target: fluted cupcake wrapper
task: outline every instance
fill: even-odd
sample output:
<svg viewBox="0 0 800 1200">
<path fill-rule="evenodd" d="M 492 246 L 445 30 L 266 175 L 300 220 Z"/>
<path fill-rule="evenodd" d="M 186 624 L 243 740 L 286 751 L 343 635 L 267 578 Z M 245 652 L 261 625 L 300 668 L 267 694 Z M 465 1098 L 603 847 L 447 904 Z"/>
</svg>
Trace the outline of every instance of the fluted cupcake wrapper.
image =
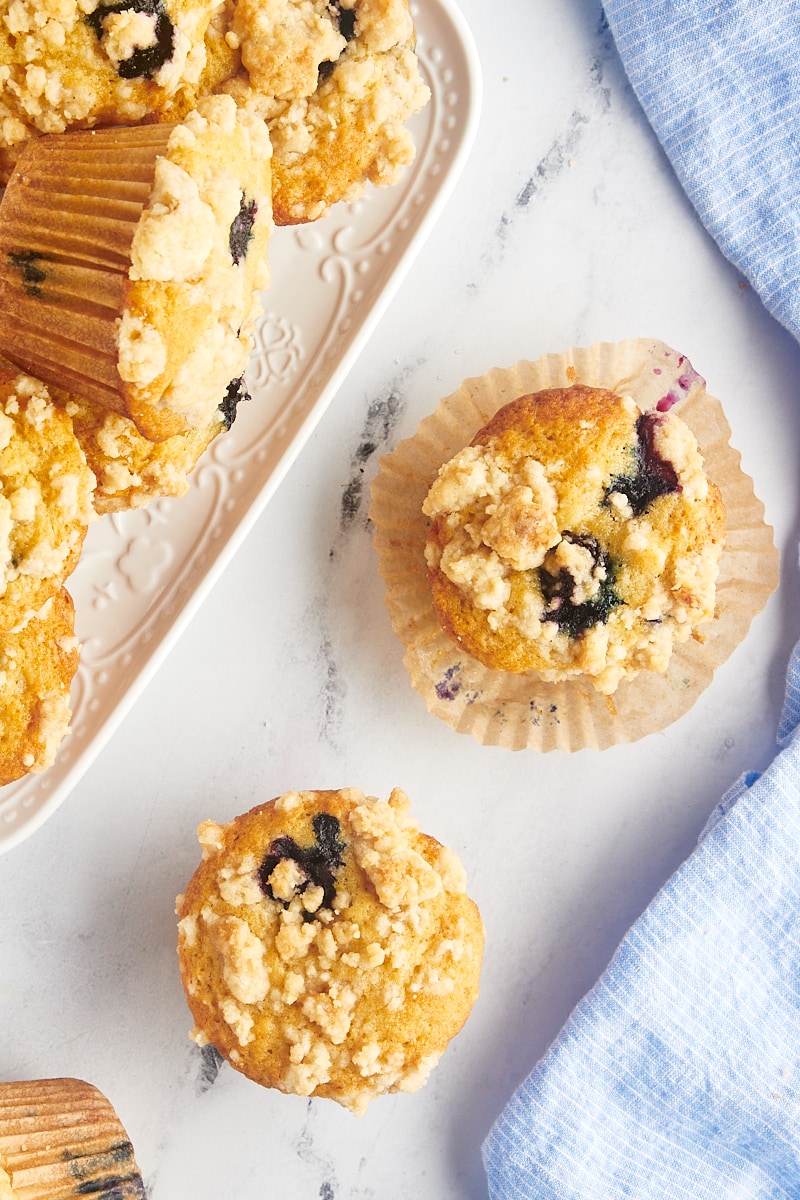
<svg viewBox="0 0 800 1200">
<path fill-rule="evenodd" d="M 383 460 L 372 486 L 370 513 L 391 622 L 405 648 L 404 661 L 414 689 L 422 695 L 430 712 L 481 743 L 534 751 L 599 749 L 636 740 L 667 727 L 689 710 L 742 639 L 778 583 L 779 556 L 751 480 L 741 469 L 740 454 L 729 445 L 730 430 L 719 401 L 707 393 L 705 383 L 679 353 L 657 340 L 632 339 L 619 343 L 603 343 L 488 372 L 484 377 L 468 379 Z M 726 538 L 717 582 L 715 619 L 690 640 L 675 646 L 666 674 L 647 671 L 622 683 L 612 696 L 601 695 L 584 679 L 547 683 L 532 675 L 490 670 L 461 650 L 443 631 L 433 608 L 424 553 L 428 525 L 421 506 L 440 467 L 465 447 L 501 406 L 524 394 L 578 383 L 632 395 L 641 409 L 651 408 L 667 397 L 695 435 L 709 476 L 720 489 L 726 509 Z"/>
<path fill-rule="evenodd" d="M 47 1079 L 0 1084 L 0 1165 L 10 1177 L 16 1200 L 70 1200 L 91 1195 L 99 1200 L 145 1200 L 146 1193 L 130 1141 L 113 1107 L 98 1089 L 83 1081 L 75 1079 Z"/>
<path fill-rule="evenodd" d="M 173 125 L 150 126 L 89 131 L 35 139 L 22 152 L 0 208 L 0 352 L 23 369 L 51 385 L 69 389 L 113 411 L 125 412 L 118 371 L 117 320 L 123 308 L 133 236 L 153 183 L 157 158 L 165 152 Z"/>
</svg>

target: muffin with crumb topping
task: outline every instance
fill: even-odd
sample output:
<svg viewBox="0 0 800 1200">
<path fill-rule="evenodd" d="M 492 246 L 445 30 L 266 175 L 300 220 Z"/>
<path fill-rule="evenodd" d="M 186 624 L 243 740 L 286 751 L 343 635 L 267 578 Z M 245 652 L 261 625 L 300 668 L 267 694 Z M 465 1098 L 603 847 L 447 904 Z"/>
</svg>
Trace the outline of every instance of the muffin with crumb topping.
<svg viewBox="0 0 800 1200">
<path fill-rule="evenodd" d="M 271 150 L 264 122 L 239 111 L 230 96 L 208 97 L 178 125 L 158 124 L 44 136 L 27 143 L 0 204 L 0 350 L 22 369 L 101 408 L 130 418 L 143 436 L 154 442 L 210 424 L 231 382 L 240 380 L 249 358 L 254 322 L 261 311 L 259 294 L 268 284 L 267 244 L 271 230 Z"/>
<path fill-rule="evenodd" d="M 415 30 L 408 0 L 232 0 L 213 17 L 206 39 L 208 59 L 204 86 L 231 93 L 240 105 L 260 114 L 267 123 L 274 152 L 273 206 L 277 225 L 295 224 L 319 219 L 335 202 L 355 200 L 370 185 L 382 187 L 396 183 L 415 155 L 415 144 L 407 122 L 429 102 L 430 92 L 422 78 L 415 48 Z"/>
<path fill-rule="evenodd" d="M 289 792 L 221 826 L 208 820 L 198 830 L 204 858 L 177 904 L 181 977 L 195 1025 L 193 1037 L 201 1045 L 210 1043 L 237 1069 L 260 1084 L 304 1096 L 329 1097 L 358 1114 L 378 1095 L 421 1088 L 452 1037 L 461 1029 L 477 997 L 484 931 L 477 907 L 466 895 L 464 871 L 454 853 L 417 829 L 406 794 L 396 788 L 385 803 L 355 790 Z"/>
<path fill-rule="evenodd" d="M 165 114 L 177 106 L 192 107 L 206 62 L 205 33 L 219 0 L 15 0 L 4 5 L 0 33 L 0 148 L 7 163 L 29 138 L 76 128 L 133 124 Z"/>
<path fill-rule="evenodd" d="M 641 411 L 631 398 L 605 389 L 576 384 L 522 396 L 504 405 L 463 450 L 443 466 L 424 500 L 423 511 L 430 521 L 425 552 L 434 605 L 442 627 L 465 651 L 492 670 L 533 674 L 544 682 L 583 678 L 601 693 L 608 694 L 643 670 L 665 672 L 674 646 L 700 633 L 714 616 L 716 580 L 724 541 L 725 512 L 718 487 L 706 477 L 703 460 L 689 427 L 672 411 Z"/>
</svg>

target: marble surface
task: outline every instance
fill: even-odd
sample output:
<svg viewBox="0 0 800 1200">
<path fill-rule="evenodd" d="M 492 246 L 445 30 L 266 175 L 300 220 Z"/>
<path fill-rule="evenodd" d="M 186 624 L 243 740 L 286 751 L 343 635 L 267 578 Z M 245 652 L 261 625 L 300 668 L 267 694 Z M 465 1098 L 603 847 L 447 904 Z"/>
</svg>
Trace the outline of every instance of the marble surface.
<svg viewBox="0 0 800 1200">
<path fill-rule="evenodd" d="M 607 962 L 626 929 L 686 854 L 723 790 L 742 772 L 771 759 L 788 652 L 800 633 L 797 581 L 800 350 L 721 255 L 687 203 L 627 84 L 597 0 L 461 0 L 483 63 L 484 103 L 475 148 L 438 224 L 369 343 L 246 541 L 142 696 L 68 799 L 39 831 L 0 859 L 0 1078 L 80 1075 L 107 1093 L 129 1131 L 152 1200 L 331 1200 L 485 1198 L 479 1145 L 511 1091 L 531 1069 Z M 687 354 L 723 403 L 746 471 L 753 476 L 783 557 L 781 588 L 689 714 L 661 733 L 612 750 L 540 755 L 482 747 L 433 718 L 410 686 L 386 610 L 365 508 L 378 460 L 466 376 L 575 345 L 634 336 L 657 336 Z M 225 1066 L 216 1073 L 186 1037 L 190 1022 L 176 968 L 174 901 L 198 861 L 195 826 L 209 816 L 221 821 L 289 788 L 348 786 L 385 796 L 395 784 L 407 790 L 422 826 L 461 854 L 488 931 L 481 995 L 470 1019 L 421 1093 L 378 1100 L 360 1120 L 334 1105 L 264 1091 Z"/>
</svg>

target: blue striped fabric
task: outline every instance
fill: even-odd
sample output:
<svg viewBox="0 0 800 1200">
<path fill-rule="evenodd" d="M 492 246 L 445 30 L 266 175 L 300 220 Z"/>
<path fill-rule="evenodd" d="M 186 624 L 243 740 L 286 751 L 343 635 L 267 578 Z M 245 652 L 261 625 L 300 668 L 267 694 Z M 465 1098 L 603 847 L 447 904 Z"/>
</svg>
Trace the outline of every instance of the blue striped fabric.
<svg viewBox="0 0 800 1200">
<path fill-rule="evenodd" d="M 508 1103 L 482 1147 L 491 1200 L 800 1200 L 800 644 L 791 659 L 775 760 L 763 775 L 747 774 L 720 800 L 696 849 L 632 927 L 600 981 L 581 1002 L 549 1051 Z M 691 202 L 720 248 L 752 284 L 771 313 L 796 336 L 800 336 L 800 0 L 603 0 L 608 20 L 630 80 Z"/>
<path fill-rule="evenodd" d="M 581 1003 L 540 1064 L 514 1094 L 483 1146 L 491 1200 L 588 1200 L 774 1200 L 800 1197 L 800 672 L 800 643 L 791 658 L 777 754 L 767 772 L 742 778 L 721 801 L 697 847 L 630 930 L 600 981 Z"/>
<path fill-rule="evenodd" d="M 604 0 L 606 15 L 629 79 L 690 200 L 722 251 L 751 283 L 770 312 L 796 336 L 800 336 L 800 0 Z"/>
<path fill-rule="evenodd" d="M 775 760 L 763 775 L 747 774 L 720 800 L 697 848 L 630 930 L 600 981 L 580 1004 L 546 1055 L 510 1100 L 482 1147 L 491 1200 L 800 1200 L 800 644 L 791 659 Z M 768 310 L 796 336 L 800 336 L 800 0 L 604 0 L 608 21 L 633 87 L 699 216 L 722 250 L 757 290 Z"/>
</svg>

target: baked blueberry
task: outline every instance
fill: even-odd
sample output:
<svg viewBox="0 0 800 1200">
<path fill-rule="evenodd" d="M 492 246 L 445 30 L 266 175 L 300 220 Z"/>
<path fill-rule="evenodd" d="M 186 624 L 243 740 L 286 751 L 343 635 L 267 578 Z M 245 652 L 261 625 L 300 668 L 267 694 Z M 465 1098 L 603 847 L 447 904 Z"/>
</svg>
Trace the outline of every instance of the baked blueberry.
<svg viewBox="0 0 800 1200">
<path fill-rule="evenodd" d="M 244 375 L 229 382 L 224 398 L 219 408 L 225 428 L 229 430 L 235 421 L 239 403 L 250 400 L 250 395 L 246 383 Z"/>
<path fill-rule="evenodd" d="M 175 31 L 173 23 L 163 4 L 163 0 L 118 0 L 118 2 L 101 2 L 95 10 L 84 17 L 102 44 L 106 34 L 106 21 L 112 15 L 141 13 L 152 19 L 152 31 L 147 46 L 135 45 L 127 56 L 114 62 L 119 77 L 127 80 L 141 78 L 150 79 L 167 63 L 172 60 L 175 46 Z"/>
<path fill-rule="evenodd" d="M 288 859 L 295 863 L 305 877 L 296 890 L 302 895 L 310 886 L 323 888 L 322 907 L 331 908 L 336 894 L 335 876 L 343 861 L 343 856 L 346 846 L 339 838 L 340 824 L 336 817 L 325 813 L 318 813 L 313 817 L 312 826 L 317 841 L 309 847 L 301 847 L 289 836 L 280 836 L 271 843 L 259 869 L 259 880 L 266 895 L 275 900 L 269 880 L 278 863 Z"/>
<path fill-rule="evenodd" d="M 232 222 L 229 233 L 229 245 L 232 262 L 237 266 L 246 256 L 253 237 L 253 228 L 258 208 L 256 201 L 252 199 L 247 199 L 242 192 L 239 212 Z"/>
<path fill-rule="evenodd" d="M 348 43 L 354 39 L 355 33 L 356 14 L 355 9 L 345 9 L 338 3 L 330 3 L 328 6 L 340 34 Z M 328 59 L 321 62 L 319 66 L 318 77 L 321 82 L 330 77 L 338 61 Z"/>
<path fill-rule="evenodd" d="M 557 567 L 553 574 L 547 568 L 547 559 L 539 571 L 539 584 L 546 603 L 543 620 L 555 622 L 560 630 L 574 639 L 593 626 L 607 621 L 610 611 L 622 601 L 614 589 L 615 572 L 608 554 L 603 551 L 594 538 L 564 532 L 561 540 L 586 551 L 589 557 L 588 574 L 593 583 L 593 593 L 588 598 L 578 599 L 576 593 L 579 585 L 574 574 L 566 567 Z"/>
<path fill-rule="evenodd" d="M 18 272 L 21 278 L 23 288 L 26 294 L 35 297 L 41 296 L 41 286 L 47 278 L 47 273 L 41 265 L 43 261 L 42 256 L 33 251 L 10 252 L 7 257 L 10 265 Z"/>
<path fill-rule="evenodd" d="M 658 426 L 663 424 L 664 418 L 660 413 L 647 412 L 640 416 L 636 424 L 637 443 L 633 452 L 634 464 L 630 474 L 616 476 L 609 486 L 607 494 L 618 493 L 625 496 L 635 516 L 640 516 L 657 497 L 680 490 L 681 485 L 674 465 L 660 454 L 656 445 L 656 433 Z"/>
</svg>

